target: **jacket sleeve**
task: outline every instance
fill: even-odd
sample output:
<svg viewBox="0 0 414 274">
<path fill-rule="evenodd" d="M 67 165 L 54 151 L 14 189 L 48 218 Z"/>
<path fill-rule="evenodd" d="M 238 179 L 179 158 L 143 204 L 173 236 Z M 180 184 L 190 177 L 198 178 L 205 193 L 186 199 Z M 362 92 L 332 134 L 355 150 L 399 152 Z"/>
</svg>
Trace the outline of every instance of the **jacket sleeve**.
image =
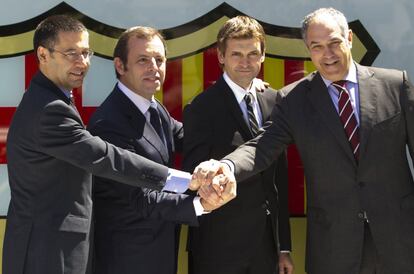
<svg viewBox="0 0 414 274">
<path fill-rule="evenodd" d="M 198 223 L 193 203 L 194 197 L 183 194 L 169 193 L 146 188 L 135 188 L 119 186 L 114 181 L 100 177 L 94 177 L 95 189 L 104 189 L 104 193 L 109 187 L 111 195 L 115 195 L 116 199 L 120 199 L 125 203 L 132 206 L 136 213 L 136 217 L 140 218 L 161 220 L 196 226 Z M 104 140 L 113 144 L 118 147 L 126 149 L 134 154 L 138 153 L 135 145 L 128 136 L 122 134 L 122 129 L 117 128 L 114 124 L 105 120 L 99 120 L 99 122 L 94 124 L 89 125 L 88 129 L 92 135 L 98 136 Z M 104 186 L 100 184 L 105 184 Z"/>
<path fill-rule="evenodd" d="M 62 101 L 55 101 L 45 106 L 39 118 L 35 133 L 37 136 L 39 150 L 56 158 L 70 163 L 93 174 L 112 179 L 116 181 L 135 186 L 145 187 L 160 190 L 164 187 L 166 179 L 168 175 L 168 168 L 145 158 L 114 146 L 102 140 L 98 137 L 93 137 L 83 126 L 80 116 L 72 107 L 67 105 Z"/>
</svg>

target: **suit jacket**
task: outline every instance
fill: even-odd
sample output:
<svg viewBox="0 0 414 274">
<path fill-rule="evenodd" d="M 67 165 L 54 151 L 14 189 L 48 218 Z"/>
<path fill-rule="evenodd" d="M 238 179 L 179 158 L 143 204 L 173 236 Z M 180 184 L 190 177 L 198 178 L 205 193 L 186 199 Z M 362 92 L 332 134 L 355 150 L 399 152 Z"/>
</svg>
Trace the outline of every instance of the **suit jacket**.
<svg viewBox="0 0 414 274">
<path fill-rule="evenodd" d="M 271 118 L 272 124 L 267 127 L 264 133 L 225 158 L 235 162 L 236 178 L 243 179 L 268 166 L 275 157 L 290 143 L 295 143 L 301 156 L 305 171 L 307 192 L 307 222 L 306 269 L 309 274 L 341 274 L 358 273 L 361 259 L 364 230 L 363 210 L 367 213 L 373 238 L 387 274 L 402 273 L 412 273 L 414 268 L 414 185 L 406 154 L 406 144 L 413 157 L 414 131 L 414 89 L 408 80 L 405 72 L 356 65 L 359 88 L 360 110 L 360 149 L 359 164 L 354 158 L 338 115 L 331 100 L 326 87 L 319 73 L 314 73 L 283 89 L 284 96 L 280 104 L 276 106 Z"/>
<path fill-rule="evenodd" d="M 287 202 L 287 166 L 285 154 L 283 155 L 268 168 L 264 171 L 246 180 L 238 182 L 237 197 L 221 208 L 199 218 L 200 226 L 196 228 L 190 228 L 189 239 L 189 248 L 195 260 L 217 263 L 238 262 L 246 260 L 256 252 L 258 244 L 262 242 L 263 236 L 266 226 L 266 208 L 270 209 L 274 236 L 275 246 L 278 247 L 278 236 L 283 250 L 290 250 L 290 232 Z M 192 171 L 200 162 L 211 159 L 219 159 L 236 149 L 240 145 L 253 137 L 248 125 L 244 118 L 239 105 L 232 91 L 222 76 L 216 83 L 196 97 L 184 110 L 184 127 L 185 131 L 183 168 Z M 268 89 L 261 93 L 256 93 L 264 121 L 268 120 L 276 98 L 276 91 Z M 276 221 L 278 214 L 280 222 Z"/>
<path fill-rule="evenodd" d="M 165 183 L 168 168 L 137 155 L 120 149 L 89 134 L 85 129 L 79 114 L 61 90 L 39 71 L 34 77 L 15 113 L 8 134 L 7 143 L 8 171 L 11 195 L 3 249 L 3 274 L 35 273 L 44 274 L 70 273 L 77 274 L 85 273 L 88 259 L 89 245 L 89 236 L 92 208 L 91 190 L 92 182 L 92 173 L 134 186 L 161 189 Z"/>
<path fill-rule="evenodd" d="M 178 241 L 176 237 L 176 223 L 198 225 L 193 204 L 193 196 L 159 192 L 150 189 L 118 184 L 100 177 L 95 177 L 93 190 L 95 217 L 95 255 L 96 260 L 95 273 L 100 274 L 127 273 L 166 274 L 175 274 L 176 254 L 176 245 Z M 113 91 L 97 110 L 91 118 L 88 128 L 93 135 L 99 136 L 105 140 L 156 162 L 166 165 L 172 166 L 173 153 L 175 149 L 181 150 L 183 134 L 182 124 L 171 117 L 161 104 L 157 104 L 168 145 L 167 147 L 140 111 L 134 104 L 116 85 Z"/>
</svg>

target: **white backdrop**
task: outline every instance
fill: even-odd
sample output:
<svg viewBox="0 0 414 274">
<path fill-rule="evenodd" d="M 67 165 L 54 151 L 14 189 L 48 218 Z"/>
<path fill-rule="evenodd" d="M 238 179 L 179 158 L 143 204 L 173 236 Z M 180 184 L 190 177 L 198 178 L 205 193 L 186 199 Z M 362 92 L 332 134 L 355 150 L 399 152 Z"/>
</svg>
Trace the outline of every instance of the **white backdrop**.
<svg viewBox="0 0 414 274">
<path fill-rule="evenodd" d="M 229 0 L 225 1 L 235 8 L 262 21 L 272 24 L 294 27 L 298 27 L 304 15 L 317 8 L 331 6 L 343 11 L 349 20 L 359 19 L 380 47 L 381 52 L 374 64 L 376 66 L 404 69 L 414 78 L 414 55 L 413 51 L 414 45 L 414 1 L 410 0 L 349 0 L 345 1 L 323 0 L 292 0 L 288 1 L 274 0 Z M 91 17 L 97 20 L 113 26 L 125 28 L 135 25 L 148 25 L 158 28 L 169 28 L 185 23 L 202 15 L 224 2 L 219 0 L 154 0 L 150 1 L 144 0 L 68 0 L 67 3 Z M 42 0 L 33 2 L 33 0 L 0 0 L 1 5 L 0 14 L 0 25 L 16 23 L 29 19 L 48 10 L 62 1 L 56 0 Z"/>
</svg>

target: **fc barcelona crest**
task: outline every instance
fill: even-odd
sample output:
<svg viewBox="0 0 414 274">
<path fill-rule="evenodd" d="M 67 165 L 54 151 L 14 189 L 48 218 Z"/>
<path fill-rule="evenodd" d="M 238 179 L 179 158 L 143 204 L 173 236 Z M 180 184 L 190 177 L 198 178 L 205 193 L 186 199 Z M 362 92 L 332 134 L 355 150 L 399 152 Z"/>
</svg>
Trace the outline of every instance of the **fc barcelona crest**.
<svg viewBox="0 0 414 274">
<path fill-rule="evenodd" d="M 167 55 L 168 59 L 166 80 L 162 90 L 157 94 L 157 98 L 161 100 L 175 118 L 181 120 L 182 108 L 195 96 L 214 82 L 221 73 L 217 58 L 215 44 L 218 30 L 227 19 L 243 14 L 225 2 L 204 15 L 184 24 L 162 30 L 167 42 Z M 48 11 L 25 21 L 9 25 L 0 26 L 0 62 L 4 59 L 17 57 L 22 58 L 22 71 L 16 73 L 24 74 L 22 86 L 26 88 L 37 68 L 32 42 L 34 30 L 39 23 L 48 16 L 56 14 L 69 14 L 81 20 L 90 32 L 90 44 L 97 57 L 92 60 L 91 69 L 97 69 L 88 76 L 83 87 L 74 91 L 77 105 L 86 124 L 90 115 L 100 103 L 102 99 L 84 99 L 88 98 L 104 98 L 112 89 L 115 79 L 112 61 L 112 53 L 118 38 L 124 30 L 119 28 L 102 23 L 75 9 L 66 3 L 62 2 Z M 314 70 L 307 51 L 301 37 L 300 28 L 294 27 L 282 27 L 259 21 L 262 25 L 266 33 L 266 58 L 259 76 L 274 88 L 279 88 L 301 78 Z M 305 214 L 304 178 L 299 157 L 293 148 L 289 153 L 290 199 L 290 209 L 292 214 L 301 215 Z M 352 51 L 354 60 L 365 65 L 371 65 L 380 52 L 379 48 L 360 21 L 356 20 L 349 24 L 354 34 Z M 0 104 L 0 164 L 7 164 L 5 144 L 8 127 L 17 104 L 12 104 L 5 106 Z M 100 83 L 108 81 L 103 90 L 86 83 Z M 6 208 L 0 208 L 0 215 L 5 215 Z M 0 98 L 7 95 L 0 93 Z M 0 192 L 0 200 L 4 200 Z"/>
</svg>

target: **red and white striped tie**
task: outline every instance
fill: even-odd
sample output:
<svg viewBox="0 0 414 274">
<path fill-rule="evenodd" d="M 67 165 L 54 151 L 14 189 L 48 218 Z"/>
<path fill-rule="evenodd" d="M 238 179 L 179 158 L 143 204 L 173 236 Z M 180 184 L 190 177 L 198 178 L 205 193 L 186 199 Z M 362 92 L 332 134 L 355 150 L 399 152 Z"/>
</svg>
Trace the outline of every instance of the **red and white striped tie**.
<svg viewBox="0 0 414 274">
<path fill-rule="evenodd" d="M 355 158 L 358 162 L 359 156 L 359 147 L 360 143 L 359 136 L 359 129 L 354 110 L 353 110 L 350 99 L 348 91 L 346 88 L 346 80 L 337 81 L 332 83 L 332 84 L 339 92 L 338 110 L 340 118 L 352 149 Z"/>
</svg>

